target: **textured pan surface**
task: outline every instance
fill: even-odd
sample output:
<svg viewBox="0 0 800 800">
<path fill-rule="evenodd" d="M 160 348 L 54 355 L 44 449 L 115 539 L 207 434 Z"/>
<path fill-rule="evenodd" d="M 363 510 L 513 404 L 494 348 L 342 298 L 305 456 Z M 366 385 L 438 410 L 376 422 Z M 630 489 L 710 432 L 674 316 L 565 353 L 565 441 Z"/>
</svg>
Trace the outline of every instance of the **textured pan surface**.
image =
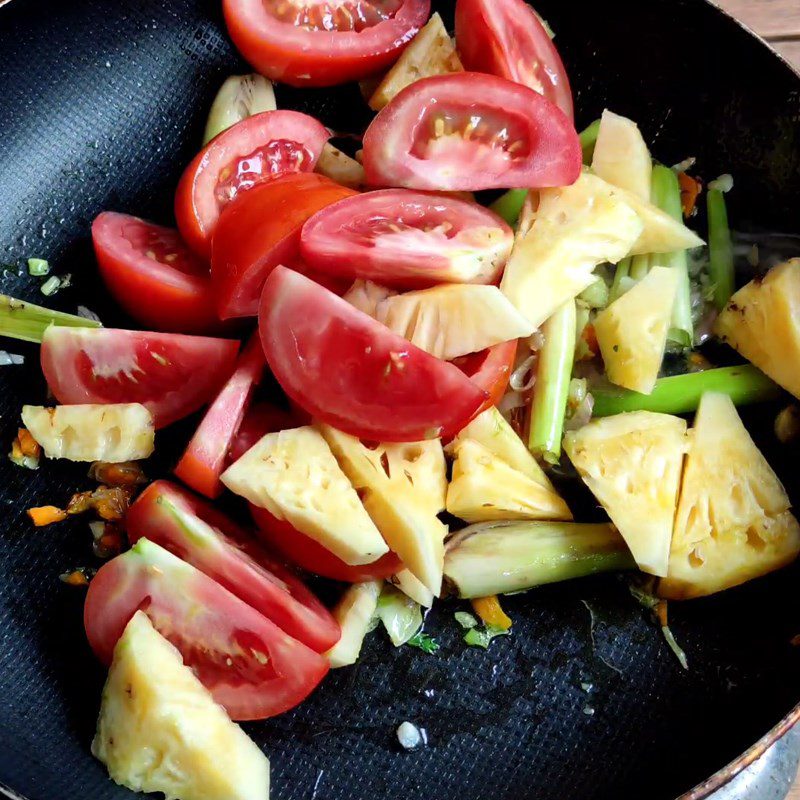
<svg viewBox="0 0 800 800">
<path fill-rule="evenodd" d="M 673 629 L 688 653 L 692 671 L 684 674 L 618 578 L 611 577 L 536 591 L 507 600 L 515 635 L 495 642 L 488 654 L 463 646 L 448 604 L 437 611 L 429 626 L 443 646 L 436 657 L 409 648 L 393 651 L 380 635 L 373 636 L 358 667 L 333 674 L 307 704 L 275 720 L 246 727 L 272 758 L 275 800 L 419 797 L 429 800 L 554 800 L 562 798 L 671 798 L 693 786 L 745 750 L 796 705 L 800 654 L 788 641 L 800 631 L 796 568 L 722 597 L 672 608 Z M 73 272 L 75 286 L 52 299 L 64 311 L 87 304 L 108 324 L 129 324 L 106 298 L 95 273 L 88 236 L 91 219 L 102 209 L 124 210 L 168 222 L 175 179 L 198 145 L 209 102 L 224 75 L 245 70 L 223 33 L 218 0 L 83 0 L 71 3 L 19 0 L 0 10 L 0 263 L 18 266 L 29 256 L 49 257 L 59 272 Z M 730 214 L 739 228 L 800 234 L 800 78 L 731 20 L 698 0 L 620 0 L 616 2 L 541 0 L 538 7 L 553 25 L 576 91 L 580 125 L 595 119 L 605 104 L 638 120 L 658 157 L 671 164 L 693 154 L 706 177 L 729 171 L 737 178 Z M 89 653 L 81 628 L 82 591 L 60 585 L 56 576 L 69 566 L 92 563 L 85 521 L 32 531 L 22 512 L 27 506 L 64 501 L 71 492 L 89 486 L 83 468 L 55 463 L 33 475 L 0 461 L 0 780 L 32 800 L 127 798 L 127 791 L 113 787 L 89 751 L 103 674 Z M 9 446 L 21 404 L 45 399 L 35 348 L 4 341 L 0 346 L 28 355 L 27 366 L 0 369 L 0 443 Z M 353 87 L 333 92 L 278 91 L 280 104 L 310 111 L 336 130 L 361 132 L 369 114 Z M 400 753 L 393 731 L 406 718 L 426 727 L 431 745 L 421 753 Z M 0 280 L 1 290 L 36 300 L 38 281 L 10 270 Z M 161 437 L 161 467 L 169 467 L 192 428 L 190 422 Z M 770 454 L 796 497 L 799 477 L 792 452 Z M 751 413 L 762 444 L 771 447 L 771 408 Z M 450 23 L 452 3 L 435 3 Z M 596 617 L 593 641 L 586 601 Z"/>
</svg>

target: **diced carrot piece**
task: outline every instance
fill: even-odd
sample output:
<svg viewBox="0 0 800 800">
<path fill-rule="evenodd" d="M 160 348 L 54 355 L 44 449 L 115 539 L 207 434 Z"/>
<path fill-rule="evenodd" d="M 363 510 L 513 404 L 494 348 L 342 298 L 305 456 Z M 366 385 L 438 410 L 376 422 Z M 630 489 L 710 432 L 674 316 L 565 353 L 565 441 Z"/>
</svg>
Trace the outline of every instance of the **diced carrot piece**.
<svg viewBox="0 0 800 800">
<path fill-rule="evenodd" d="M 678 175 L 681 193 L 681 201 L 684 217 L 688 218 L 693 214 L 702 186 L 699 181 L 685 173 L 681 171 Z"/>
<path fill-rule="evenodd" d="M 62 509 L 52 506 L 45 506 L 28 509 L 27 513 L 36 527 L 42 527 L 65 520 L 68 514 Z"/>
<path fill-rule="evenodd" d="M 486 625 L 490 625 L 505 630 L 509 630 L 512 625 L 512 620 L 504 612 L 496 595 L 479 598 L 475 598 L 471 600 L 473 608 L 478 615 Z"/>
<path fill-rule="evenodd" d="M 41 447 L 26 428 L 23 427 L 18 429 L 18 435 L 17 437 L 22 455 L 27 457 L 38 458 L 41 454 Z"/>
</svg>

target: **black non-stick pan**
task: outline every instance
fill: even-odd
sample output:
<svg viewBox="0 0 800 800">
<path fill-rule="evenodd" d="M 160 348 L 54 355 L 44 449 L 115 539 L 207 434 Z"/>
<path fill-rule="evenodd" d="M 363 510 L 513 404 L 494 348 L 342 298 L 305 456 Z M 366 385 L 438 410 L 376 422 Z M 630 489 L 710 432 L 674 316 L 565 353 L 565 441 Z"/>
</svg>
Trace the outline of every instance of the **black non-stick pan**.
<svg viewBox="0 0 800 800">
<path fill-rule="evenodd" d="M 718 596 L 671 607 L 672 628 L 688 654 L 690 670 L 683 671 L 620 578 L 613 575 L 537 590 L 505 601 L 515 621 L 513 636 L 495 641 L 488 652 L 465 647 L 448 603 L 430 616 L 428 626 L 442 646 L 435 656 L 408 647 L 395 650 L 376 632 L 357 667 L 336 671 L 299 709 L 246 729 L 271 757 L 275 799 L 561 800 L 675 798 L 731 761 L 785 717 L 800 699 L 800 651 L 789 642 L 800 630 L 798 567 Z M 226 37 L 218 0 L 12 0 L 0 13 L 0 291 L 41 302 L 37 280 L 15 272 L 29 256 L 48 257 L 59 273 L 72 272 L 74 285 L 51 299 L 54 306 L 71 312 L 83 304 L 119 328 L 131 324 L 106 296 L 95 269 L 89 241 L 90 220 L 106 208 L 169 222 L 176 178 L 198 147 L 209 102 L 225 75 L 247 70 Z M 695 155 L 699 172 L 710 178 L 729 171 L 736 179 L 729 212 L 737 231 L 800 234 L 800 77 L 755 37 L 703 0 L 539 0 L 538 9 L 551 22 L 575 89 L 579 126 L 594 120 L 606 106 L 638 120 L 655 154 L 668 165 Z M 90 486 L 83 467 L 53 461 L 33 474 L 0 457 L 0 782 L 31 800 L 127 798 L 88 752 L 104 675 L 85 642 L 81 621 L 83 591 L 58 582 L 65 568 L 93 563 L 85 521 L 33 530 L 23 512 L 28 506 L 63 502 L 72 492 Z M 23 402 L 43 402 L 46 396 L 35 347 L 4 340 L 0 347 L 26 355 L 24 367 L 0 367 L 0 444 L 9 446 Z M 277 90 L 280 105 L 308 111 L 337 131 L 362 132 L 370 116 L 355 87 L 315 91 Z M 751 428 L 797 500 L 800 483 L 796 450 L 778 448 L 771 432 L 773 406 L 748 411 Z M 151 474 L 166 473 L 192 430 L 191 420 L 162 434 Z M 406 719 L 426 728 L 429 745 L 414 754 L 399 749 L 394 729 Z M 450 25 L 453 2 L 435 2 Z"/>
</svg>

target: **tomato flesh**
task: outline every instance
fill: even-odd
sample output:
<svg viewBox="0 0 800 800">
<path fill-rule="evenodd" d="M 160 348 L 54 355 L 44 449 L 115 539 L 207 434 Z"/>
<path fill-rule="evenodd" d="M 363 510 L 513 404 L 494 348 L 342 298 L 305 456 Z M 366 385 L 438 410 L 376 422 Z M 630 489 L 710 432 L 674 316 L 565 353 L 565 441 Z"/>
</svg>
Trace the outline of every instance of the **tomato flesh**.
<svg viewBox="0 0 800 800">
<path fill-rule="evenodd" d="M 272 79 L 298 86 L 328 86 L 373 75 L 389 67 L 425 23 L 430 13 L 430 0 L 224 0 L 223 9 L 230 36 L 246 60 L 259 72 Z"/>
<path fill-rule="evenodd" d="M 231 443 L 228 462 L 232 463 L 236 461 L 267 434 L 297 427 L 301 425 L 290 413 L 265 403 L 259 403 L 252 406 L 246 414 Z"/>
<path fill-rule="evenodd" d="M 254 335 L 240 356 L 233 374 L 211 404 L 181 459 L 173 472 L 191 488 L 208 497 L 218 497 L 224 490 L 219 478 L 227 464 L 228 452 L 232 441 L 238 430 L 251 399 L 254 389 L 261 379 L 266 365 L 259 337 Z"/>
<path fill-rule="evenodd" d="M 299 531 L 286 521 L 278 519 L 266 509 L 250 504 L 250 511 L 257 526 L 258 534 L 268 546 L 290 561 L 308 572 L 335 580 L 352 583 L 391 577 L 404 567 L 398 556 L 392 552 L 387 553 L 373 563 L 355 566 L 349 565 L 319 543 Z"/>
<path fill-rule="evenodd" d="M 240 343 L 232 340 L 176 334 L 108 329 L 84 329 L 52 326 L 45 331 L 40 352 L 41 366 L 48 385 L 58 401 L 63 404 L 140 402 L 150 410 L 157 428 L 163 427 L 197 410 L 211 399 L 231 373 Z"/>
<path fill-rule="evenodd" d="M 245 119 L 220 134 L 207 144 L 186 168 L 176 190 L 175 213 L 179 229 L 188 245 L 198 253 L 206 257 L 210 256 L 212 239 L 222 208 L 256 186 L 287 174 L 313 171 L 323 147 L 329 136 L 328 131 L 312 117 L 295 111 L 280 110 L 259 113 Z"/>
<path fill-rule="evenodd" d="M 556 106 L 532 89 L 496 76 L 471 72 L 436 76 L 417 81 L 400 92 L 373 120 L 364 137 L 363 159 L 367 182 L 374 186 L 390 186 L 429 190 L 468 191 L 496 188 L 539 188 L 570 185 L 579 178 L 582 161 L 580 142 L 571 120 Z"/>
<path fill-rule="evenodd" d="M 165 481 L 156 481 L 143 492 L 129 510 L 126 517 L 126 530 L 132 545 L 144 536 L 192 565 L 279 626 L 285 632 L 317 652 L 325 652 L 339 640 L 341 632 L 338 624 L 328 611 L 295 574 L 271 557 L 237 525 L 210 505 L 175 485 Z"/>
<path fill-rule="evenodd" d="M 417 441 L 457 432 L 482 406 L 488 395 L 454 366 L 429 355 L 335 295 L 296 272 L 280 266 L 272 272 L 265 285 L 259 315 L 259 330 L 268 364 L 287 395 L 314 417 L 356 437 L 377 441 Z"/>
<path fill-rule="evenodd" d="M 344 199 L 318 212 L 303 226 L 300 247 L 302 257 L 317 269 L 350 279 L 361 278 L 397 288 L 422 288 L 445 282 L 492 283 L 498 279 L 513 246 L 513 231 L 501 218 L 479 205 L 449 197 L 398 189 L 371 192 Z"/>
<path fill-rule="evenodd" d="M 458 0 L 456 4 L 455 24 L 457 45 L 464 66 L 467 70 L 497 75 L 532 88 L 560 107 L 571 120 L 574 116 L 573 99 L 568 77 L 559 53 L 541 20 L 525 0 Z"/>
<path fill-rule="evenodd" d="M 458 358 L 452 362 L 468 376 L 477 385 L 487 393 L 488 397 L 483 406 L 479 409 L 478 413 L 492 406 L 497 406 L 504 395 L 508 385 L 514 366 L 518 344 L 517 340 L 512 340 L 494 346 L 483 351 Z"/>
<path fill-rule="evenodd" d="M 299 257 L 300 232 L 303 224 L 315 213 L 326 206 L 356 193 L 320 175 L 301 173 L 287 176 L 251 189 L 226 208 L 220 218 L 214 238 L 212 252 L 212 282 L 216 294 L 218 313 L 222 319 L 257 315 L 260 292 L 270 271 L 279 264 L 294 266 Z"/>
<path fill-rule="evenodd" d="M 234 720 L 254 720 L 273 716 L 298 705 L 316 686 L 328 671 L 328 662 L 324 657 L 287 634 L 271 621 L 202 572 L 146 539 L 140 539 L 132 549 L 104 565 L 90 583 L 84 607 L 84 625 L 90 645 L 104 664 L 110 664 L 114 647 L 129 620 L 138 609 L 145 612 L 157 630 L 179 650 L 185 662 Z"/>
<path fill-rule="evenodd" d="M 133 216 L 111 212 L 102 212 L 92 223 L 92 238 L 100 273 L 112 296 L 138 322 L 165 332 L 198 333 L 213 332 L 221 327 L 215 310 L 208 265 L 187 248 L 177 231 L 151 223 Z"/>
</svg>

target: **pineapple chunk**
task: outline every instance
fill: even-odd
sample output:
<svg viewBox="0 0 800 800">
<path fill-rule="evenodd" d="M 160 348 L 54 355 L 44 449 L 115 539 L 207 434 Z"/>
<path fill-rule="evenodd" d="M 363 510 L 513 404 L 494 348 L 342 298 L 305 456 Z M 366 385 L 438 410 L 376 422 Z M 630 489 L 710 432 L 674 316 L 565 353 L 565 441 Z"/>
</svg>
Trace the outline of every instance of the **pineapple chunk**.
<svg viewBox="0 0 800 800">
<path fill-rule="evenodd" d="M 671 538 L 684 457 L 687 447 L 686 422 L 679 417 L 644 411 L 638 411 L 595 420 L 578 430 L 567 432 L 564 442 L 565 451 L 586 484 L 604 508 L 626 542 L 640 569 L 653 575 L 666 576 Z"/>
<path fill-rule="evenodd" d="M 748 434 L 729 396 L 721 393 L 706 393 L 701 400 L 690 436 L 690 442 L 673 533 L 668 574 L 659 584 L 659 593 L 666 598 L 683 599 L 708 595 L 740 584 L 790 563 L 800 553 L 800 526 L 789 510 L 790 502 L 781 483 Z"/>
<path fill-rule="evenodd" d="M 447 448 L 449 453 L 461 442 L 468 439 L 477 442 L 494 455 L 544 488 L 554 491 L 553 486 L 544 471 L 524 443 L 496 407 L 492 406 L 484 411 L 463 428 Z"/>
<path fill-rule="evenodd" d="M 307 426 L 266 435 L 222 474 L 221 479 L 227 488 L 282 520 L 286 520 L 295 528 L 325 547 L 351 566 L 372 563 L 386 553 L 389 549 L 361 503 L 355 490 L 338 465 L 325 440 L 313 427 Z"/>
<path fill-rule="evenodd" d="M 644 201 L 650 203 L 651 191 L 652 161 L 648 148 L 636 123 L 629 119 L 605 109 L 603 113 L 593 156 L 592 169 L 596 175 L 611 184 L 630 191 Z"/>
<path fill-rule="evenodd" d="M 358 439 L 321 423 L 319 428 L 345 473 L 359 492 L 365 508 L 391 548 L 403 562 L 405 566 L 429 591 L 438 596 L 441 589 L 444 552 L 443 543 L 448 528 L 436 518 L 441 504 L 444 475 L 444 455 L 439 440 L 411 443 L 366 445 Z"/>
<path fill-rule="evenodd" d="M 357 279 L 343 297 L 344 301 L 373 318 L 377 318 L 378 307 L 384 300 L 397 294 L 394 290 L 382 286 L 372 281 Z"/>
<path fill-rule="evenodd" d="M 370 98 L 369 105 L 374 111 L 380 111 L 402 90 L 418 80 L 429 77 L 463 71 L 463 67 L 439 14 L 435 12 L 428 22 L 419 32 L 403 52 L 399 59 L 386 75 Z"/>
<path fill-rule="evenodd" d="M 764 278 L 753 280 L 734 295 L 717 319 L 714 330 L 716 334 L 793 395 L 800 398 L 800 294 L 800 259 L 794 259 L 772 269 Z"/>
<path fill-rule="evenodd" d="M 325 654 L 332 668 L 338 668 L 354 664 L 358 659 L 365 636 L 369 632 L 371 623 L 376 612 L 378 602 L 384 582 L 380 579 L 354 584 L 346 590 L 332 612 L 341 629 L 341 636 L 338 642 Z"/>
<path fill-rule="evenodd" d="M 327 141 L 322 150 L 316 166 L 316 171 L 341 185 L 355 189 L 359 189 L 365 182 L 365 171 L 361 164 L 331 144 Z"/>
<path fill-rule="evenodd" d="M 406 595 L 421 606 L 427 608 L 432 608 L 434 597 L 433 593 L 418 580 L 408 569 L 404 569 L 390 578 L 390 582 Z"/>
<path fill-rule="evenodd" d="M 388 297 L 377 303 L 375 318 L 380 322 L 421 349 L 437 357 L 447 361 L 514 339 L 530 336 L 534 329 L 495 285 L 481 285 L 452 284 Z"/>
<path fill-rule="evenodd" d="M 544 487 L 510 466 L 476 441 L 466 439 L 456 443 L 452 477 L 447 496 L 447 511 L 468 522 L 478 522 L 496 520 L 572 520 L 572 515 L 563 499 L 553 490 Z"/>
<path fill-rule="evenodd" d="M 642 233 L 642 223 L 629 205 L 614 194 L 614 188 L 585 171 L 576 183 L 569 187 L 542 190 L 534 221 L 527 234 L 517 238 L 500 285 L 501 290 L 534 328 L 538 328 L 559 308 L 582 292 L 595 280 L 594 269 L 602 262 L 616 263 L 627 255 Z"/>
<path fill-rule="evenodd" d="M 154 449 L 154 427 L 152 417 L 148 409 L 138 403 L 124 404 L 100 404 L 66 405 L 49 408 L 27 405 L 23 406 L 22 415 L 23 423 L 36 441 L 43 449 L 47 458 L 62 458 L 74 461 L 101 461 L 111 463 L 142 459 L 150 456 Z"/>
<path fill-rule="evenodd" d="M 113 662 L 104 688 L 96 735 L 92 744 L 92 753 L 107 766 L 111 778 L 117 783 L 135 791 L 164 793 L 165 797 L 183 800 L 267 800 L 269 793 L 269 761 L 238 725 L 232 722 L 191 670 L 185 666 L 177 649 L 156 631 L 144 611 L 137 611 L 126 627 L 114 650 Z"/>
<path fill-rule="evenodd" d="M 643 279 L 627 292 L 597 315 L 594 324 L 595 333 L 604 361 L 608 378 L 614 384 L 645 394 L 652 393 L 662 363 L 679 280 L 679 272 L 674 268 L 654 267 Z"/>
</svg>

